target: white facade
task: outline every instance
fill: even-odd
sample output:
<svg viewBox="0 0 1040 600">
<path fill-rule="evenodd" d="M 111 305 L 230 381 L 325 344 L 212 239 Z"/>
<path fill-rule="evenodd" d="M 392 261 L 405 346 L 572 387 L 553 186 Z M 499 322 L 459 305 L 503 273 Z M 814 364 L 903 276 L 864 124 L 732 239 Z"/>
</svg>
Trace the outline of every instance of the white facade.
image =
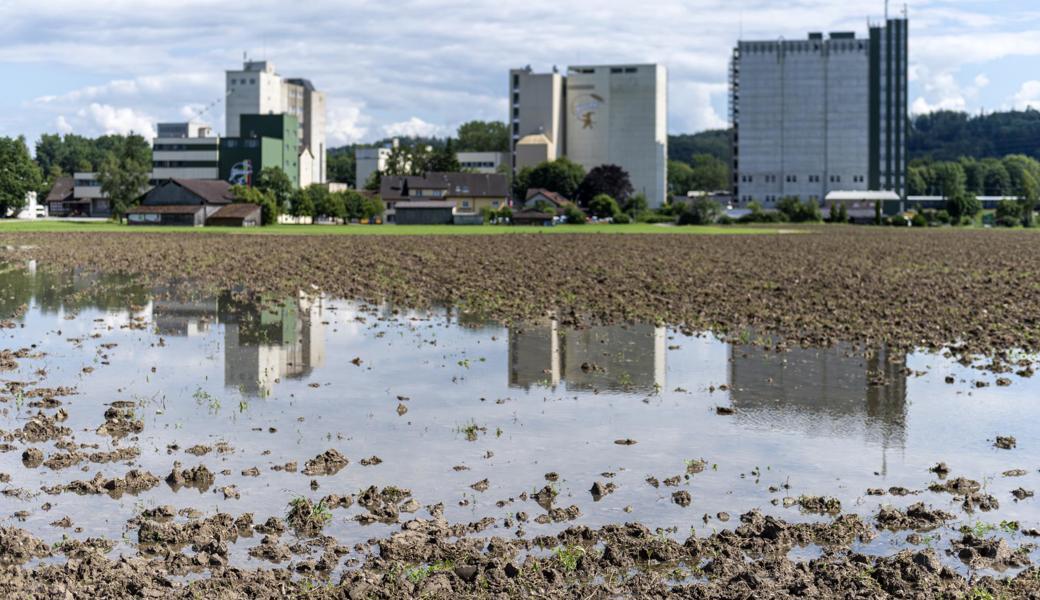
<svg viewBox="0 0 1040 600">
<path fill-rule="evenodd" d="M 543 156 L 548 156 L 548 160 L 554 160 L 564 155 L 565 149 L 565 132 L 566 114 L 564 105 L 565 85 L 565 78 L 556 72 L 542 74 L 534 73 L 529 67 L 524 69 L 515 69 L 510 71 L 510 84 L 509 93 L 511 144 L 512 167 L 515 171 L 531 165 L 518 163 L 516 148 L 520 141 L 531 136 L 545 136 Z"/>
<path fill-rule="evenodd" d="M 566 86 L 566 157 L 589 170 L 601 165 L 618 165 L 628 172 L 635 193 L 644 193 L 651 208 L 660 207 L 665 201 L 667 193 L 666 171 L 667 167 L 667 72 L 663 65 L 644 64 L 636 65 L 582 66 L 569 68 Z"/>
<path fill-rule="evenodd" d="M 226 71 L 226 136 L 231 137 L 240 137 L 240 116 L 250 114 L 294 114 L 300 123 L 300 150 L 309 149 L 314 158 L 313 161 L 298 161 L 302 165 L 307 162 L 308 173 L 299 173 L 300 181 L 308 180 L 318 183 L 325 183 L 327 175 L 326 154 L 326 99 L 324 93 L 318 92 L 307 79 L 284 79 L 276 72 L 273 64 L 266 61 L 246 61 L 242 70 Z"/>
<path fill-rule="evenodd" d="M 357 148 L 355 151 L 356 174 L 355 185 L 356 189 L 363 189 L 373 173 L 378 172 L 383 173 L 386 168 L 391 149 L 383 147 L 384 148 Z"/>
<path fill-rule="evenodd" d="M 213 180 L 218 179 L 219 138 L 212 136 L 212 129 L 205 125 L 197 123 L 160 123 L 157 128 L 159 136 L 153 140 L 153 158 L 151 180 L 156 181 L 171 179 L 198 179 Z"/>
<path fill-rule="evenodd" d="M 536 74 L 527 69 L 510 71 L 511 151 L 514 172 L 544 160 L 553 160 L 564 156 L 590 170 L 595 167 L 612 164 L 620 166 L 628 173 L 635 193 L 645 193 L 650 207 L 655 208 L 665 203 L 667 192 L 667 119 L 668 103 L 667 72 L 664 66 L 655 64 L 626 65 L 570 66 L 565 77 L 557 73 Z"/>
<path fill-rule="evenodd" d="M 501 152 L 458 152 L 455 157 L 460 164 L 460 168 L 464 171 L 486 174 L 493 174 L 498 173 L 499 168 L 506 160 L 505 154 Z"/>
</svg>

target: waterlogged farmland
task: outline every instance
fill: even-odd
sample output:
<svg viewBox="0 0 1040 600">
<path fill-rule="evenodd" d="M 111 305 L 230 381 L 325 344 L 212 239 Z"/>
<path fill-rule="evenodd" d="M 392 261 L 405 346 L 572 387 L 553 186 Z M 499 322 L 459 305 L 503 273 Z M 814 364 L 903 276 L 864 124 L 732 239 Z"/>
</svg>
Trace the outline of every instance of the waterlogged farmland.
<svg viewBox="0 0 1040 600">
<path fill-rule="evenodd" d="M 652 324 L 627 323 L 570 325 L 548 317 L 504 324 L 448 308 L 409 310 L 338 299 L 315 292 L 245 296 L 83 270 L 55 269 L 31 261 L 10 263 L 0 275 L 0 306 L 4 315 L 0 389 L 2 551 L 5 563 L 0 589 L 20 597 L 50 597 L 56 589 L 78 596 L 371 597 L 683 595 L 697 597 L 894 595 L 919 588 L 954 597 L 990 590 L 1015 595 L 1035 588 L 1039 510 L 1033 495 L 1040 479 L 1038 382 L 1023 354 L 1004 357 L 1019 373 L 947 354 L 838 343 L 824 350 L 777 346 L 750 329 L 726 339 Z"/>
</svg>

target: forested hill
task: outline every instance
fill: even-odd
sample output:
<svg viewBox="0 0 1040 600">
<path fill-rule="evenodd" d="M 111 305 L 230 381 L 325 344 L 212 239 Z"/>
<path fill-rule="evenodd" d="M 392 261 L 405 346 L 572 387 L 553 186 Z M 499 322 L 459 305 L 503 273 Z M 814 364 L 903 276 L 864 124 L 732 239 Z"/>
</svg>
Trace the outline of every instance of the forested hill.
<svg viewBox="0 0 1040 600">
<path fill-rule="evenodd" d="M 978 158 L 998 158 L 1012 154 L 1023 154 L 1040 159 L 1040 111 L 1027 110 L 1023 111 L 997 112 L 973 116 L 962 112 L 942 111 L 912 118 L 912 126 L 908 141 L 908 154 L 911 159 L 919 158 L 940 161 L 956 160 L 963 157 Z"/>
</svg>

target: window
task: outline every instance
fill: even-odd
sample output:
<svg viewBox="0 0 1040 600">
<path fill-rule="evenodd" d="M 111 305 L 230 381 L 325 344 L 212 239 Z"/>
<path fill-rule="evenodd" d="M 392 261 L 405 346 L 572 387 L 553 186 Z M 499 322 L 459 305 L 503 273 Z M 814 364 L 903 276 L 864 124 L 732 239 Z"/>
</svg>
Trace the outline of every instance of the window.
<svg viewBox="0 0 1040 600">
<path fill-rule="evenodd" d="M 255 78 L 250 78 L 249 82 L 251 85 L 255 85 L 256 81 Z"/>
<path fill-rule="evenodd" d="M 518 104 L 519 102 L 519 94 L 518 92 L 514 92 L 513 95 L 513 102 L 514 104 Z"/>
</svg>

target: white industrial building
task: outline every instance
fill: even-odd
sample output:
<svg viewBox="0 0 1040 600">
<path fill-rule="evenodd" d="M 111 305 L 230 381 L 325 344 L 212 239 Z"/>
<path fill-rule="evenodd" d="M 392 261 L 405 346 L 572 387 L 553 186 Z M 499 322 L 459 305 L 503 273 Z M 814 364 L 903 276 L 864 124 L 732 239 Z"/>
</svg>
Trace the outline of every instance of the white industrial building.
<svg viewBox="0 0 1040 600">
<path fill-rule="evenodd" d="M 570 66 L 565 77 L 557 73 L 536 74 L 527 69 L 510 71 L 512 167 L 517 170 L 564 156 L 589 170 L 602 165 L 615 164 L 628 172 L 635 192 L 645 194 L 652 208 L 662 206 L 667 195 L 667 72 L 664 66 L 655 64 Z"/>
<path fill-rule="evenodd" d="M 506 160 L 504 152 L 457 152 L 456 157 L 462 171 L 485 174 L 494 174 L 499 172 L 499 168 Z"/>
<path fill-rule="evenodd" d="M 388 159 L 392 150 L 392 147 L 374 147 L 372 148 L 357 148 L 355 151 L 355 187 L 358 189 L 364 189 L 372 174 L 376 172 L 383 173 L 386 169 Z"/>
<path fill-rule="evenodd" d="M 241 70 L 226 71 L 226 137 L 240 137 L 240 116 L 252 114 L 291 114 L 297 117 L 300 124 L 300 145 L 301 153 L 308 150 L 313 158 L 299 161 L 301 168 L 308 171 L 300 173 L 299 180 L 303 182 L 325 183 L 327 179 L 326 150 L 326 102 L 324 94 L 316 90 L 312 83 L 305 79 L 285 79 L 276 73 L 274 65 L 267 61 L 250 61 L 246 60 Z"/>
<path fill-rule="evenodd" d="M 741 41 L 734 51 L 731 67 L 731 118 L 734 135 L 734 198 L 739 207 L 755 201 L 768 208 L 788 196 L 821 203 L 830 191 L 892 191 L 905 198 L 907 90 L 907 19 L 889 19 L 884 26 L 871 26 L 869 38 L 857 38 L 855 33 L 812 33 L 804 40 Z"/>
<path fill-rule="evenodd" d="M 219 138 L 215 137 L 210 126 L 198 123 L 158 123 L 157 128 L 157 138 L 153 139 L 152 171 L 151 178 L 153 182 L 168 179 L 202 179 L 213 180 L 218 179 Z"/>
</svg>

